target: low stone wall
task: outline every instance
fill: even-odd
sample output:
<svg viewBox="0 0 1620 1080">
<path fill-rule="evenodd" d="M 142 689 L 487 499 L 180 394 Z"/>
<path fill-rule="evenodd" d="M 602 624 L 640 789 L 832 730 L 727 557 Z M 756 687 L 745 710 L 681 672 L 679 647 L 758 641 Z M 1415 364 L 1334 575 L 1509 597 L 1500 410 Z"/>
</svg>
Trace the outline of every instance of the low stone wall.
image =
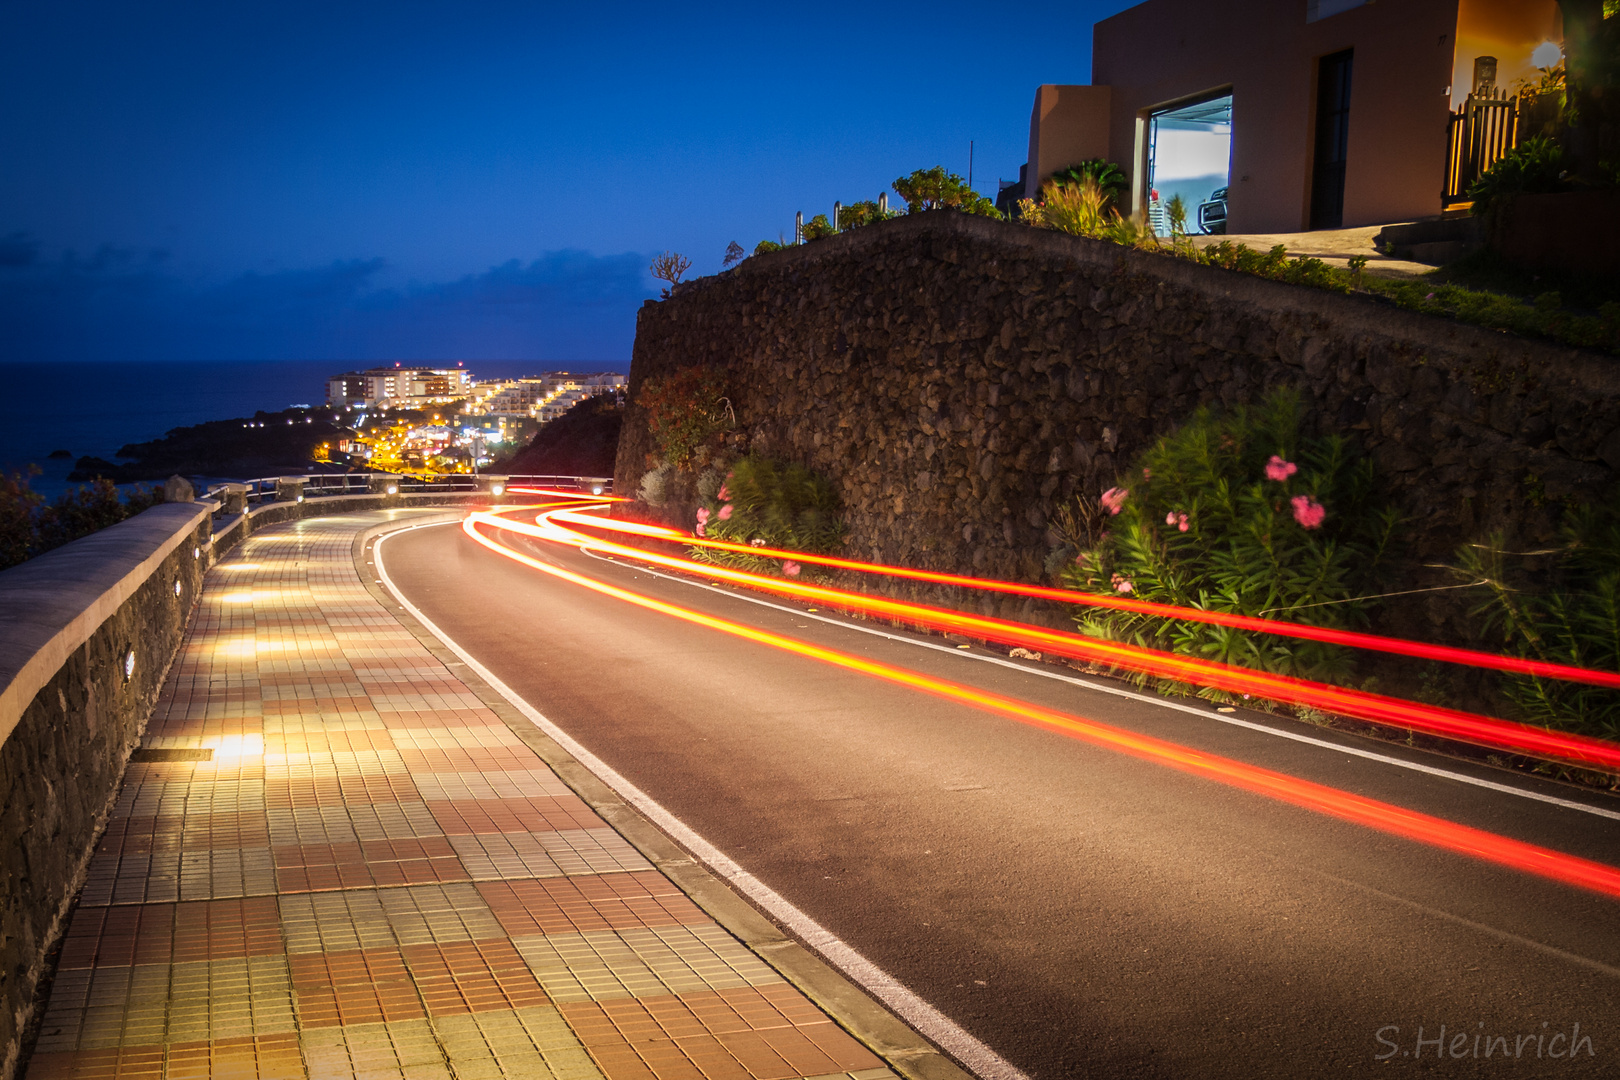
<svg viewBox="0 0 1620 1080">
<path fill-rule="evenodd" d="M 216 522 L 216 502 L 165 504 L 0 573 L 0 896 L 0 1080 L 12 1078 L 50 949 L 59 935 L 128 760 L 143 730 L 185 631 L 207 568 L 244 537 L 266 526 L 290 520 L 361 510 L 498 502 L 485 492 L 444 495 L 358 495 L 269 503 Z"/>
<path fill-rule="evenodd" d="M 1540 544 L 1553 536 L 1558 500 L 1604 498 L 1620 464 L 1620 361 L 1405 311 L 1373 299 L 1301 288 L 1100 242 L 950 213 L 930 212 L 743 261 L 738 268 L 674 288 L 671 300 L 648 302 L 640 312 L 614 490 L 634 496 L 653 449 L 635 396 L 648 379 L 694 363 L 725 368 L 740 429 L 758 449 L 801 461 L 833 479 L 843 493 L 855 554 L 879 560 L 1032 582 L 1040 577 L 1054 508 L 1077 490 L 1101 492 L 1137 452 L 1207 403 L 1252 402 L 1274 387 L 1297 387 L 1318 426 L 1355 435 L 1371 453 L 1408 519 L 1408 588 L 1448 582 L 1445 572 L 1423 565 L 1451 558 L 1459 543 L 1502 529 L 1522 543 Z M 1466 601 L 1432 595 L 1385 610 L 1386 628 L 1418 636 L 1473 640 Z M 688 503 L 671 514 L 690 528 Z"/>
<path fill-rule="evenodd" d="M 0 809 L 0 977 L 0 1076 L 12 1076 L 48 948 L 57 936 L 128 757 L 155 702 L 200 587 L 210 533 L 208 504 L 164 505 L 0 573 L 0 676 L 5 679 L 0 699 Z"/>
</svg>

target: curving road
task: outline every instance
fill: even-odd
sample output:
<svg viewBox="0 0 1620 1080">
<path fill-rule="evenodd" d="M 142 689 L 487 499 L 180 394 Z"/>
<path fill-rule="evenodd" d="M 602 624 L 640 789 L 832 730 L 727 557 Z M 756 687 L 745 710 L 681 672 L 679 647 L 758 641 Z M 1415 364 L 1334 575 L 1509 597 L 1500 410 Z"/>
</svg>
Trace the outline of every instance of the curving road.
<svg viewBox="0 0 1620 1080">
<path fill-rule="evenodd" d="M 1620 901 L 1352 825 L 957 704 L 656 614 L 544 575 L 478 546 L 452 525 L 394 534 L 380 548 L 388 578 L 443 632 L 557 725 L 734 860 L 1030 1077 L 1301 1077 L 1379 1074 L 1454 1076 L 1620 1076 Z M 613 584 L 764 629 L 1041 704 L 1602 863 L 1620 865 L 1620 800 L 1256 715 L 1243 727 L 1201 705 L 1105 691 L 1061 668 L 1008 661 L 879 627 L 647 573 L 646 569 L 509 538 L 514 547 Z M 1562 1056 L 1578 1023 L 1578 1056 Z"/>
</svg>

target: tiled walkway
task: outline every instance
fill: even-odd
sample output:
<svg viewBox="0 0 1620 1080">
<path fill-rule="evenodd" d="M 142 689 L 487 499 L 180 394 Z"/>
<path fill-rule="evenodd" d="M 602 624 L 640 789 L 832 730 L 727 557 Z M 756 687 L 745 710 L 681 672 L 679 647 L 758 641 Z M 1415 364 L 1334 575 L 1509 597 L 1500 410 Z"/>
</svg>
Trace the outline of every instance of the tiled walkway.
<svg viewBox="0 0 1620 1080">
<path fill-rule="evenodd" d="M 267 530 L 250 538 L 208 575 L 200 609 L 124 783 L 67 935 L 28 1077 L 486 1078 L 892 1078 L 881 1062 L 711 920 L 602 820 L 364 588 L 351 561 L 354 536 L 380 518 L 348 514 Z"/>
</svg>

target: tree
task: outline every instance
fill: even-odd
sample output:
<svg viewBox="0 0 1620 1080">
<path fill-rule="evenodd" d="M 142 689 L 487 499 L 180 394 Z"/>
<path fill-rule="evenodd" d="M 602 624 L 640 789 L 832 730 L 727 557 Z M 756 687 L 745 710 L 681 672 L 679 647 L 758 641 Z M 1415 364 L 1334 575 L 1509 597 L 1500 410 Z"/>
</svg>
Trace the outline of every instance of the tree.
<svg viewBox="0 0 1620 1080">
<path fill-rule="evenodd" d="M 736 241 L 731 241 L 728 245 L 724 254 L 723 266 L 728 266 L 746 257 L 747 254 L 744 248 Z"/>
<path fill-rule="evenodd" d="M 1603 138 L 1607 125 L 1612 140 L 1613 121 L 1617 118 L 1616 92 L 1620 87 L 1620 18 L 1613 0 L 1562 0 L 1567 97 L 1565 149 L 1571 176 L 1578 181 L 1597 182 L 1602 178 Z"/>
<path fill-rule="evenodd" d="M 653 259 L 649 270 L 655 278 L 669 282 L 671 287 L 678 284 L 683 274 L 691 265 L 691 260 L 680 254 L 667 251 Z M 667 287 L 661 290 L 661 297 L 668 298 L 671 294 L 671 288 Z"/>
</svg>

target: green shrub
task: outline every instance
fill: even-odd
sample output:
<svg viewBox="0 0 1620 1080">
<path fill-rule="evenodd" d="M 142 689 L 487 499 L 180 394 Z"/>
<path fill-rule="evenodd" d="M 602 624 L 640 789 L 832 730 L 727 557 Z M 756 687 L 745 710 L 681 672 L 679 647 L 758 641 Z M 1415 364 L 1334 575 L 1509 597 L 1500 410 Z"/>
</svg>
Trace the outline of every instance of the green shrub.
<svg viewBox="0 0 1620 1080">
<path fill-rule="evenodd" d="M 699 482 L 698 535 L 757 546 L 825 554 L 839 551 L 845 534 L 838 494 L 829 481 L 797 463 L 779 461 L 751 453 L 733 462 L 728 470 L 714 470 Z M 695 557 L 756 572 L 798 575 L 801 569 L 795 563 L 694 547 Z"/>
<path fill-rule="evenodd" d="M 1297 393 L 1275 392 L 1258 406 L 1219 413 L 1206 407 L 1140 456 L 1125 477 L 1095 501 L 1069 511 L 1077 557 L 1063 574 L 1068 586 L 1087 592 L 1121 595 L 1170 604 L 1337 627 L 1365 623 L 1396 531 L 1397 515 L 1382 501 L 1372 465 L 1338 435 L 1312 436 L 1302 432 L 1302 412 Z M 1080 608 L 1075 620 L 1083 633 L 1286 675 L 1343 680 L 1351 674 L 1352 658 L 1345 650 L 1316 642 L 1097 608 Z"/>
<path fill-rule="evenodd" d="M 0 474 L 0 570 L 23 562 L 32 554 L 36 543 L 35 516 L 43 497 L 30 489 L 30 478 L 40 470 L 31 466 L 27 472 L 13 472 Z"/>
<path fill-rule="evenodd" d="M 1565 165 L 1563 147 L 1547 136 L 1537 136 L 1527 140 L 1498 160 L 1470 186 L 1468 194 L 1473 203 L 1472 214 L 1479 216 L 1488 215 L 1505 200 L 1519 194 L 1550 193 L 1562 190 Z"/>
<path fill-rule="evenodd" d="M 1105 198 L 1105 209 L 1115 209 L 1119 205 L 1121 196 L 1128 190 L 1128 180 L 1118 165 L 1102 157 L 1080 162 L 1052 175 L 1049 182 L 1062 186 L 1079 186 L 1088 182 L 1095 184 Z"/>
<path fill-rule="evenodd" d="M 803 225 L 803 239 L 808 242 L 835 235 L 837 231 L 833 227 L 826 214 L 817 214 Z"/>
<path fill-rule="evenodd" d="M 0 570 L 126 519 L 164 501 L 163 489 L 137 485 L 122 499 L 112 480 L 101 478 L 63 493 L 54 503 L 47 505 L 29 486 L 30 477 L 39 471 L 31 466 L 27 473 L 0 474 Z"/>
<path fill-rule="evenodd" d="M 766 240 L 762 240 L 754 249 L 753 254 L 758 255 L 771 252 L 775 252 L 784 250 L 791 245 L 780 242 Z"/>
<path fill-rule="evenodd" d="M 961 176 L 947 172 L 941 165 L 925 170 L 917 170 L 907 176 L 896 179 L 893 184 L 894 191 L 907 203 L 909 213 L 941 209 L 955 209 L 972 214 L 1000 219 L 1002 215 L 995 207 L 993 201 L 972 190 Z"/>
<path fill-rule="evenodd" d="M 734 424 L 734 415 L 725 393 L 725 376 L 722 369 L 689 365 L 666 377 L 649 379 L 640 389 L 636 403 L 646 412 L 648 429 L 656 448 L 656 457 L 680 469 L 688 469 L 700 447 L 713 435 Z"/>
<path fill-rule="evenodd" d="M 1620 511 L 1611 503 L 1569 511 L 1562 530 L 1563 549 L 1554 559 L 1549 588 L 1536 589 L 1524 574 L 1508 571 L 1503 536 L 1493 536 L 1487 544 L 1467 545 L 1459 551 L 1457 573 L 1468 581 L 1485 581 L 1491 595 L 1473 611 L 1492 633 L 1500 633 L 1504 648 L 1518 656 L 1612 672 L 1620 670 Z M 1620 739 L 1620 693 L 1600 687 L 1524 676 L 1503 676 L 1500 685 L 1520 720 L 1608 739 Z"/>
</svg>

